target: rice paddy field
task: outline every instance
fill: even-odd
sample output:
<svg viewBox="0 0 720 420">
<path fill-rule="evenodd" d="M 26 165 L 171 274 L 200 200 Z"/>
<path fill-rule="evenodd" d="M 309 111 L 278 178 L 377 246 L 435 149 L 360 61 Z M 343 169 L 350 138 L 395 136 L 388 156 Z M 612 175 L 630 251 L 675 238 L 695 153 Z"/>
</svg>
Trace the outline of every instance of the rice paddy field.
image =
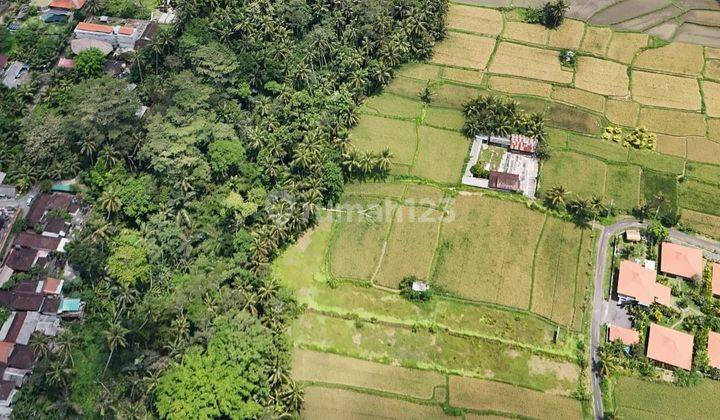
<svg viewBox="0 0 720 420">
<path fill-rule="evenodd" d="M 543 163 L 539 181 L 540 194 L 559 184 L 581 198 L 603 197 L 624 212 L 644 202 L 652 195 L 645 186 L 655 173 L 674 175 L 677 185 L 669 188 L 667 195 L 678 199 L 668 207 L 681 213 L 685 210 L 715 215 L 715 202 L 707 195 L 720 195 L 720 185 L 715 178 L 698 176 L 691 168 L 700 163 L 720 167 L 720 86 L 715 68 L 720 68 L 714 49 L 682 43 L 659 43 L 646 34 L 619 32 L 570 20 L 554 31 L 521 22 L 517 13 L 469 5 L 453 5 L 450 10 L 448 39 L 439 44 L 435 57 L 430 63 L 411 66 L 398 72 L 402 76 L 388 88 L 381 101 L 390 101 L 385 116 L 414 122 L 417 126 L 417 151 L 411 160 L 407 140 L 413 134 L 408 126 L 387 145 L 397 149 L 396 162 L 408 169 L 402 173 L 448 184 L 458 182 L 451 169 L 436 167 L 428 156 L 437 153 L 453 167 L 462 166 L 462 147 L 441 132 L 433 132 L 422 139 L 423 126 L 452 132 L 462 127 L 462 105 L 474 96 L 492 94 L 513 97 L 528 111 L 545 113 L 547 122 L 553 128 L 551 157 Z M 601 139 L 602 130 L 610 125 L 626 128 L 645 127 L 658 135 L 657 148 L 652 152 L 630 150 Z M 557 56 L 562 48 L 574 49 L 579 55 L 575 68 L 561 66 Z M 417 107 L 419 91 L 428 85 L 434 94 L 431 104 Z M 400 105 L 402 100 L 394 96 L 416 101 L 416 105 Z M 356 145 L 374 150 L 370 144 L 361 140 Z M 684 177 L 691 178 L 694 183 L 679 185 Z M 386 131 L 395 130 L 395 125 L 388 124 Z M 702 233 L 712 234 L 713 229 L 704 229 Z M 703 197 L 690 197 L 698 191 Z"/>
<path fill-rule="evenodd" d="M 351 145 L 361 151 L 392 150 L 393 169 L 387 182 L 348 184 L 340 207 L 324 211 L 318 226 L 285 251 L 272 268 L 274 273 L 306 309 L 289 331 L 295 348 L 293 376 L 306 385 L 305 418 L 441 418 L 460 415 L 464 418 L 587 418 L 591 412 L 588 402 L 573 398 L 586 380 L 577 359 L 584 350 L 598 231 L 579 228 L 522 197 L 473 189 L 459 185 L 471 143 L 459 133 L 464 122 L 463 103 L 480 95 L 494 94 L 514 98 L 525 111 L 545 113 L 551 155 L 541 165 L 538 195 L 560 184 L 576 198 L 600 197 L 625 213 L 649 200 L 661 201 L 660 215 L 679 218 L 683 226 L 720 238 L 720 110 L 717 57 L 696 46 L 657 43 L 646 34 L 623 33 L 570 20 L 554 31 L 520 22 L 516 11 L 502 11 L 469 5 L 452 5 L 448 18 L 448 35 L 428 63 L 414 63 L 397 70 L 393 82 L 379 95 L 369 98 L 360 109 L 360 122 L 351 133 Z M 623 418 L 655 418 L 668 407 L 652 408 L 651 396 L 668 390 L 623 377 L 617 387 L 617 405 Z M 659 135 L 655 151 L 636 151 L 602 139 L 602 131 L 611 124 L 627 131 L 642 125 Z M 397 292 L 399 281 L 411 274 L 427 281 L 434 295 L 428 303 L 409 302 Z M 558 56 L 563 47 L 580 51 L 576 67 L 561 66 Z M 697 415 L 685 400 L 676 399 L 680 417 Z M 487 153 L 480 158 L 491 166 L 499 164 L 499 154 Z M 420 94 L 427 86 L 432 94 L 428 104 L 420 100 Z"/>
<path fill-rule="evenodd" d="M 618 413 L 623 418 L 628 418 L 645 420 L 671 418 L 686 419 L 707 418 L 720 410 L 720 401 L 717 397 L 720 387 L 717 381 L 705 380 L 698 385 L 686 388 L 675 386 L 671 384 L 650 382 L 628 377 L 622 377 L 617 379 L 615 386 L 614 398 Z"/>
</svg>

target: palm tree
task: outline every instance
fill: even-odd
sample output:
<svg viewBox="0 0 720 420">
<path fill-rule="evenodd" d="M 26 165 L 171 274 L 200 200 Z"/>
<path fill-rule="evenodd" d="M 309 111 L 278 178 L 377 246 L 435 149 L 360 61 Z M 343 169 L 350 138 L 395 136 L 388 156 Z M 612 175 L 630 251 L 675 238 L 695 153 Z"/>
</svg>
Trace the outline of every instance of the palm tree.
<svg viewBox="0 0 720 420">
<path fill-rule="evenodd" d="M 384 148 L 380 153 L 378 159 L 378 168 L 381 172 L 386 173 L 391 169 L 392 159 L 394 156 L 392 152 L 388 148 Z"/>
<path fill-rule="evenodd" d="M 282 396 L 282 400 L 289 409 L 294 412 L 300 412 L 304 404 L 303 387 L 295 381 L 289 378 L 285 391 Z"/>
<path fill-rule="evenodd" d="M 65 330 L 57 337 L 55 341 L 55 345 L 57 349 L 57 354 L 65 364 L 69 359 L 73 367 L 74 365 L 74 360 L 72 355 L 74 346 L 76 341 L 76 335 L 70 330 Z"/>
<path fill-rule="evenodd" d="M 94 140 L 86 136 L 80 143 L 80 152 L 91 160 L 91 165 L 95 163 L 93 163 L 93 157 L 96 151 L 97 146 Z"/>
<path fill-rule="evenodd" d="M 559 208 L 565 206 L 565 201 L 568 191 L 562 186 L 555 186 L 546 192 L 546 200 L 551 206 L 555 208 Z"/>
<path fill-rule="evenodd" d="M 47 357 L 50 353 L 48 344 L 49 344 L 48 337 L 41 332 L 37 331 L 32 334 L 31 339 L 30 345 L 37 359 L 43 359 Z"/>
<path fill-rule="evenodd" d="M 106 213 L 108 219 L 112 215 L 118 213 L 122 207 L 122 203 L 119 194 L 119 192 L 116 188 L 112 187 L 104 191 L 99 201 L 100 206 Z"/>
<path fill-rule="evenodd" d="M 129 332 L 129 330 L 122 326 L 118 321 L 108 323 L 108 329 L 104 333 L 108 347 L 110 352 L 103 371 L 103 376 L 106 371 L 116 348 L 119 347 L 123 348 L 127 345 L 126 336 Z"/>
</svg>

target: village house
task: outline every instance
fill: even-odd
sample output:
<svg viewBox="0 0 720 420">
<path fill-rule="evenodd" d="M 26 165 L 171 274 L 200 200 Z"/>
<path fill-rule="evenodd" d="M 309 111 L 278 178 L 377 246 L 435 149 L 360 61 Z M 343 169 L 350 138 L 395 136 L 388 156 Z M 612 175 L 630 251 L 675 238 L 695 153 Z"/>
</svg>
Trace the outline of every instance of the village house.
<svg viewBox="0 0 720 420">
<path fill-rule="evenodd" d="M 618 340 L 627 346 L 631 346 L 635 344 L 639 343 L 640 339 L 639 332 L 632 329 L 622 327 L 614 325 L 608 325 L 608 333 L 607 340 L 611 342 Z"/>
<path fill-rule="evenodd" d="M 648 338 L 647 357 L 664 365 L 690 370 L 692 365 L 693 347 L 694 338 L 692 335 L 655 324 L 651 324 Z"/>
<path fill-rule="evenodd" d="M 696 276 L 702 276 L 703 268 L 703 255 L 701 250 L 681 245 L 668 242 L 663 242 L 661 246 L 660 259 L 660 271 L 667 275 L 685 279 L 691 279 Z"/>
<path fill-rule="evenodd" d="M 494 189 L 498 189 L 506 191 L 516 192 L 521 189 L 520 179 L 517 174 L 507 173 L 495 171 L 491 171 L 489 175 L 489 187 Z"/>
<path fill-rule="evenodd" d="M 128 19 L 114 19 L 106 17 L 99 18 L 92 18 L 78 24 L 74 30 L 74 37 L 78 40 L 88 39 L 103 42 L 110 45 L 113 49 L 117 48 L 125 50 L 130 50 L 135 49 L 140 40 L 140 46 L 144 45 L 152 39 L 157 31 L 157 24 L 149 21 Z"/>
<path fill-rule="evenodd" d="M 48 6 L 50 12 L 54 14 L 68 14 L 73 11 L 82 9 L 87 1 L 85 0 L 51 0 Z"/>
<path fill-rule="evenodd" d="M 618 272 L 616 289 L 619 301 L 623 303 L 636 301 L 639 305 L 648 306 L 653 303 L 658 303 L 667 306 L 671 305 L 671 288 L 656 282 L 656 272 L 637 263 L 632 261 L 625 260 L 621 262 Z"/>
<path fill-rule="evenodd" d="M 709 330 L 708 337 L 708 344 L 707 348 L 708 358 L 708 362 L 709 366 L 720 369 L 720 334 Z"/>
</svg>

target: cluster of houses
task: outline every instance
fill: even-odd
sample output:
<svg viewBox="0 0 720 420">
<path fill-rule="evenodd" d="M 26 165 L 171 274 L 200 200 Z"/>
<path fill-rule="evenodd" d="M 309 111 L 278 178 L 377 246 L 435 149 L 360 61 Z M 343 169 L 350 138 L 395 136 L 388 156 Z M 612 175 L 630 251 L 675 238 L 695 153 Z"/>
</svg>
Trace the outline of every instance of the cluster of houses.
<svg viewBox="0 0 720 420">
<path fill-rule="evenodd" d="M 671 307 L 671 288 L 657 282 L 657 265 L 655 261 L 647 260 L 639 262 L 626 260 L 621 262 L 618 270 L 616 288 L 618 299 L 620 303 L 633 302 L 645 306 L 657 304 Z M 650 325 L 646 353 L 647 357 L 661 365 L 690 370 L 692 365 L 694 342 L 693 335 L 654 323 Z M 663 242 L 660 247 L 659 271 L 666 276 L 686 280 L 692 280 L 703 274 L 705 264 L 702 250 L 669 242 Z M 629 347 L 641 341 L 639 331 L 614 325 L 608 325 L 608 341 L 618 340 Z M 708 339 L 708 349 L 709 365 L 720 369 L 720 334 L 710 331 Z M 720 264 L 712 263 L 712 294 L 720 297 Z"/>
<path fill-rule="evenodd" d="M 463 184 L 484 188 L 488 188 L 512 192 L 522 192 L 526 197 L 535 198 L 537 187 L 537 180 L 539 169 L 539 162 L 535 155 L 538 144 L 537 139 L 518 134 L 514 134 L 506 137 L 492 136 L 476 136 L 473 143 L 469 161 L 462 179 Z M 505 149 L 505 152 L 496 166 L 489 162 L 484 165 L 489 174 L 487 179 L 478 178 L 473 175 L 471 168 L 477 164 L 483 151 L 491 145 Z"/>
<path fill-rule="evenodd" d="M 85 50 L 95 47 L 107 56 L 114 52 L 115 58 L 106 60 L 105 67 L 106 72 L 116 77 L 129 75 L 128 64 L 119 58 L 125 52 L 137 50 L 149 44 L 155 36 L 159 29 L 161 24 L 168 24 L 174 22 L 176 14 L 166 3 L 159 10 L 152 12 L 152 20 L 125 19 L 115 18 L 106 16 L 90 17 L 75 26 L 70 44 L 70 50 L 76 55 Z M 85 7 L 86 0 L 51 0 L 46 7 L 40 7 L 41 19 L 47 23 L 65 22 L 72 19 L 75 12 Z M 9 61 L 7 56 L 0 54 L 0 81 L 8 88 L 16 88 L 30 81 L 30 66 L 20 61 Z M 75 67 L 75 59 L 67 58 L 62 53 L 56 64 L 58 68 L 71 69 Z M 20 28 L 20 23 L 16 21 L 8 26 L 12 32 Z"/>
<path fill-rule="evenodd" d="M 83 224 L 84 204 L 78 196 L 65 193 L 42 193 L 34 199 L 26 218 L 27 230 L 19 233 L 10 240 L 8 252 L 0 269 L 0 307 L 7 316 L 0 327 L 0 418 L 6 418 L 12 410 L 12 400 L 31 372 L 36 360 L 31 344 L 31 336 L 37 332 L 50 337 L 56 336 L 61 328 L 60 321 L 65 318 L 79 318 L 83 316 L 84 304 L 80 299 L 63 296 L 64 277 L 72 277 L 64 258 L 56 258 L 57 254 L 64 252 L 64 247 L 71 238 L 73 229 Z"/>
</svg>

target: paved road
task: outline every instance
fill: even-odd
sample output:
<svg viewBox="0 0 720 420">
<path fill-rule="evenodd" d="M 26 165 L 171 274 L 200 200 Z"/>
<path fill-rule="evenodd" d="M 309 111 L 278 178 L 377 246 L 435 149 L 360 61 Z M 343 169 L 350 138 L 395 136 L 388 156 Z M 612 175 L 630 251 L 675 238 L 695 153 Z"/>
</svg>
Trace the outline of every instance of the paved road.
<svg viewBox="0 0 720 420">
<path fill-rule="evenodd" d="M 600 385 L 600 376 L 598 350 L 600 339 L 600 327 L 607 315 L 608 307 L 604 300 L 604 278 L 607 267 L 607 256 L 610 239 L 616 234 L 629 229 L 645 227 L 648 223 L 632 219 L 624 219 L 610 226 L 604 227 L 599 242 L 596 267 L 593 302 L 593 311 L 591 327 L 591 343 L 590 347 L 591 355 L 593 403 L 595 418 L 599 420 L 604 418 L 604 413 Z M 707 239 L 696 237 L 671 228 L 670 239 L 675 242 L 703 249 L 706 255 L 720 259 L 720 243 Z"/>
</svg>

